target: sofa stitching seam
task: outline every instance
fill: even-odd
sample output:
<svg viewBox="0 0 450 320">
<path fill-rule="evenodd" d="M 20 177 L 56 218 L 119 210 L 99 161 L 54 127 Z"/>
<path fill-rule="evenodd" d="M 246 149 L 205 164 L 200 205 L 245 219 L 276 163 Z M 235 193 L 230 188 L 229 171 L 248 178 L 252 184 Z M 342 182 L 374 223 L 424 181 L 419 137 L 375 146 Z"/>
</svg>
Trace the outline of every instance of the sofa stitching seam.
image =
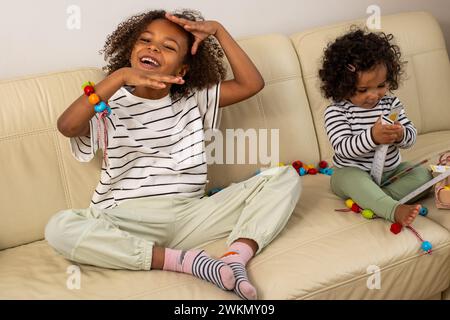
<svg viewBox="0 0 450 320">
<path fill-rule="evenodd" d="M 269 80 L 265 80 L 265 82 L 266 86 L 276 84 L 285 81 L 300 79 L 302 79 L 301 75 L 299 73 L 298 75 L 294 75 L 282 77 L 274 78 Z"/>
<path fill-rule="evenodd" d="M 414 83 L 416 88 L 418 103 L 419 107 L 419 111 L 420 123 L 421 132 L 418 131 L 417 134 L 426 133 L 426 131 L 424 129 L 424 124 L 423 117 L 420 106 L 422 106 L 422 102 L 421 93 L 419 89 L 419 85 L 418 80 L 416 69 L 415 67 L 414 56 L 411 56 L 411 59 L 412 69 L 414 73 Z"/>
<path fill-rule="evenodd" d="M 19 139 L 21 138 L 44 133 L 52 132 L 56 131 L 55 127 L 47 127 L 49 128 L 37 129 L 32 130 L 34 131 L 28 132 L 16 133 L 8 135 L 2 136 L 0 136 L 0 142 L 1 142 L 14 139 Z"/>
<path fill-rule="evenodd" d="M 66 206 L 67 208 L 71 208 L 72 206 L 71 196 L 70 195 L 68 182 L 65 169 L 64 162 L 62 158 L 62 152 L 57 134 L 56 132 L 53 132 L 53 145 L 54 145 L 57 157 L 57 161 L 60 173 L 60 177 L 62 182 L 65 198 Z"/>
<path fill-rule="evenodd" d="M 262 116 L 265 129 L 266 128 L 268 128 L 267 119 L 264 111 L 264 107 L 263 102 L 261 98 L 261 95 L 257 95 L 256 97 L 257 99 L 258 107 Z"/>
</svg>

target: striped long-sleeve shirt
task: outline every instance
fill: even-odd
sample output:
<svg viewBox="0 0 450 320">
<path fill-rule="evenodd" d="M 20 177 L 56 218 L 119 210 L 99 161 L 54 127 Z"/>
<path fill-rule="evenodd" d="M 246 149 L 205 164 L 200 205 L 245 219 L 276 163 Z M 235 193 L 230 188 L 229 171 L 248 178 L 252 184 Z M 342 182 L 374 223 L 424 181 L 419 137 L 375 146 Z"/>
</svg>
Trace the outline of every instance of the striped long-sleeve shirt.
<svg viewBox="0 0 450 320">
<path fill-rule="evenodd" d="M 374 108 L 369 109 L 358 107 L 348 101 L 344 101 L 330 105 L 325 111 L 325 126 L 328 138 L 334 150 L 333 162 L 336 167 L 356 167 L 366 171 L 370 171 L 377 145 L 372 138 L 371 129 L 381 115 L 388 115 L 393 107 L 401 105 L 400 101 L 397 97 L 391 96 L 384 96 Z M 401 162 L 400 148 L 406 149 L 412 146 L 416 142 L 417 131 L 413 124 L 407 117 L 403 107 L 398 119 L 404 128 L 404 139 L 399 143 L 393 144 L 389 146 L 385 162 L 384 171 L 389 171 L 395 169 Z"/>
<path fill-rule="evenodd" d="M 106 118 L 107 135 L 108 166 L 102 168 L 100 179 L 89 206 L 100 208 L 112 208 L 124 201 L 146 197 L 179 195 L 189 197 L 200 197 L 204 196 L 207 174 L 207 165 L 205 149 L 205 130 L 216 129 L 219 125 L 219 101 L 220 83 L 209 88 L 197 91 L 174 101 L 168 96 L 158 100 L 149 100 L 134 95 L 124 86 L 114 94 L 109 101 L 112 111 L 111 115 Z M 105 148 L 101 138 L 98 144 L 98 136 L 104 132 L 103 122 L 97 123 L 97 114 L 90 120 L 90 135 L 70 139 L 72 153 L 77 160 L 88 163 L 99 149 Z"/>
</svg>

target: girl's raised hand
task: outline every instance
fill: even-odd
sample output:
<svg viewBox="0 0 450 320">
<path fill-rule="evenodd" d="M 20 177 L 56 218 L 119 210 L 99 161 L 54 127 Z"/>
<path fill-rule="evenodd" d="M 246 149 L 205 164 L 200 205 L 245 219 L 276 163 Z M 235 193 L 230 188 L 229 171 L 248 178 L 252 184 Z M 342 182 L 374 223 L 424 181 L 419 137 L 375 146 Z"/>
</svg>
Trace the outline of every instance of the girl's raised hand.
<svg viewBox="0 0 450 320">
<path fill-rule="evenodd" d="M 166 13 L 166 18 L 174 23 L 178 24 L 182 27 L 187 31 L 193 34 L 195 38 L 195 41 L 192 46 L 191 52 L 192 56 L 196 54 L 199 44 L 210 35 L 215 35 L 219 26 L 219 23 L 215 21 L 192 21 L 182 18 L 177 17 L 169 13 Z"/>
<path fill-rule="evenodd" d="M 126 67 L 119 70 L 122 72 L 122 78 L 124 85 L 135 86 L 142 86 L 149 87 L 155 89 L 163 89 L 167 87 L 166 83 L 177 84 L 184 84 L 184 80 L 180 77 L 169 75 L 159 74 L 130 67 Z"/>
</svg>

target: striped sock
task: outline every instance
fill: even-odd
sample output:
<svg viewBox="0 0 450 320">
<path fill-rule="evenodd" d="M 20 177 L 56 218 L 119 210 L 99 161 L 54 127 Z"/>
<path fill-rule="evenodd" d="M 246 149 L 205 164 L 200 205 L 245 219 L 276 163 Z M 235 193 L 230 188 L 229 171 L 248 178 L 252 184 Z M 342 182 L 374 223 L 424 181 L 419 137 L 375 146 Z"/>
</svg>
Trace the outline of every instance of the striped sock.
<svg viewBox="0 0 450 320">
<path fill-rule="evenodd" d="M 233 271 L 236 281 L 234 291 L 237 295 L 243 299 L 248 300 L 257 300 L 257 292 L 255 287 L 249 282 L 247 272 L 245 267 L 248 261 L 252 258 L 254 254 L 252 249 L 247 245 L 243 243 L 239 242 L 235 242 L 229 247 L 229 251 L 220 259 L 229 265 Z"/>
<path fill-rule="evenodd" d="M 224 290 L 230 290 L 234 288 L 235 284 L 235 280 L 232 269 L 225 263 L 219 260 L 214 259 L 210 257 L 202 250 L 192 250 L 186 251 L 170 249 L 165 248 L 165 260 L 163 270 L 173 271 L 191 274 L 199 278 L 215 284 L 220 288 Z"/>
</svg>

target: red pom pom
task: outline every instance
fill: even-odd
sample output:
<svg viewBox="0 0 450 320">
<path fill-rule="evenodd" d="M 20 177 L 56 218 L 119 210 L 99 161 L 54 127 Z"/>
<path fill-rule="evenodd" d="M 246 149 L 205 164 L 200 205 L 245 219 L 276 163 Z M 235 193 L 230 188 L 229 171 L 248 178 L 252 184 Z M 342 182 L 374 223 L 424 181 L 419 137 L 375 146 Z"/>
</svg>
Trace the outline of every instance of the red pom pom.
<svg viewBox="0 0 450 320">
<path fill-rule="evenodd" d="M 395 234 L 396 234 L 400 233 L 402 229 L 402 225 L 399 223 L 393 223 L 390 228 L 390 231 Z"/>
<path fill-rule="evenodd" d="M 96 91 L 94 89 L 92 86 L 89 85 L 84 88 L 84 92 L 86 96 L 89 96 Z"/>
<path fill-rule="evenodd" d="M 352 211 L 356 213 L 359 213 L 363 210 L 355 203 L 354 202 L 351 208 Z"/>
<path fill-rule="evenodd" d="M 312 168 L 308 170 L 308 174 L 314 175 L 317 174 L 318 171 L 316 170 L 318 169 Z"/>
<path fill-rule="evenodd" d="M 294 161 L 292 164 L 292 165 L 298 172 L 298 169 L 302 167 L 303 165 L 303 163 L 301 161 L 297 160 L 298 161 Z"/>
<path fill-rule="evenodd" d="M 327 168 L 328 167 L 328 163 L 325 161 L 320 161 L 319 163 L 319 167 L 323 169 Z"/>
</svg>

